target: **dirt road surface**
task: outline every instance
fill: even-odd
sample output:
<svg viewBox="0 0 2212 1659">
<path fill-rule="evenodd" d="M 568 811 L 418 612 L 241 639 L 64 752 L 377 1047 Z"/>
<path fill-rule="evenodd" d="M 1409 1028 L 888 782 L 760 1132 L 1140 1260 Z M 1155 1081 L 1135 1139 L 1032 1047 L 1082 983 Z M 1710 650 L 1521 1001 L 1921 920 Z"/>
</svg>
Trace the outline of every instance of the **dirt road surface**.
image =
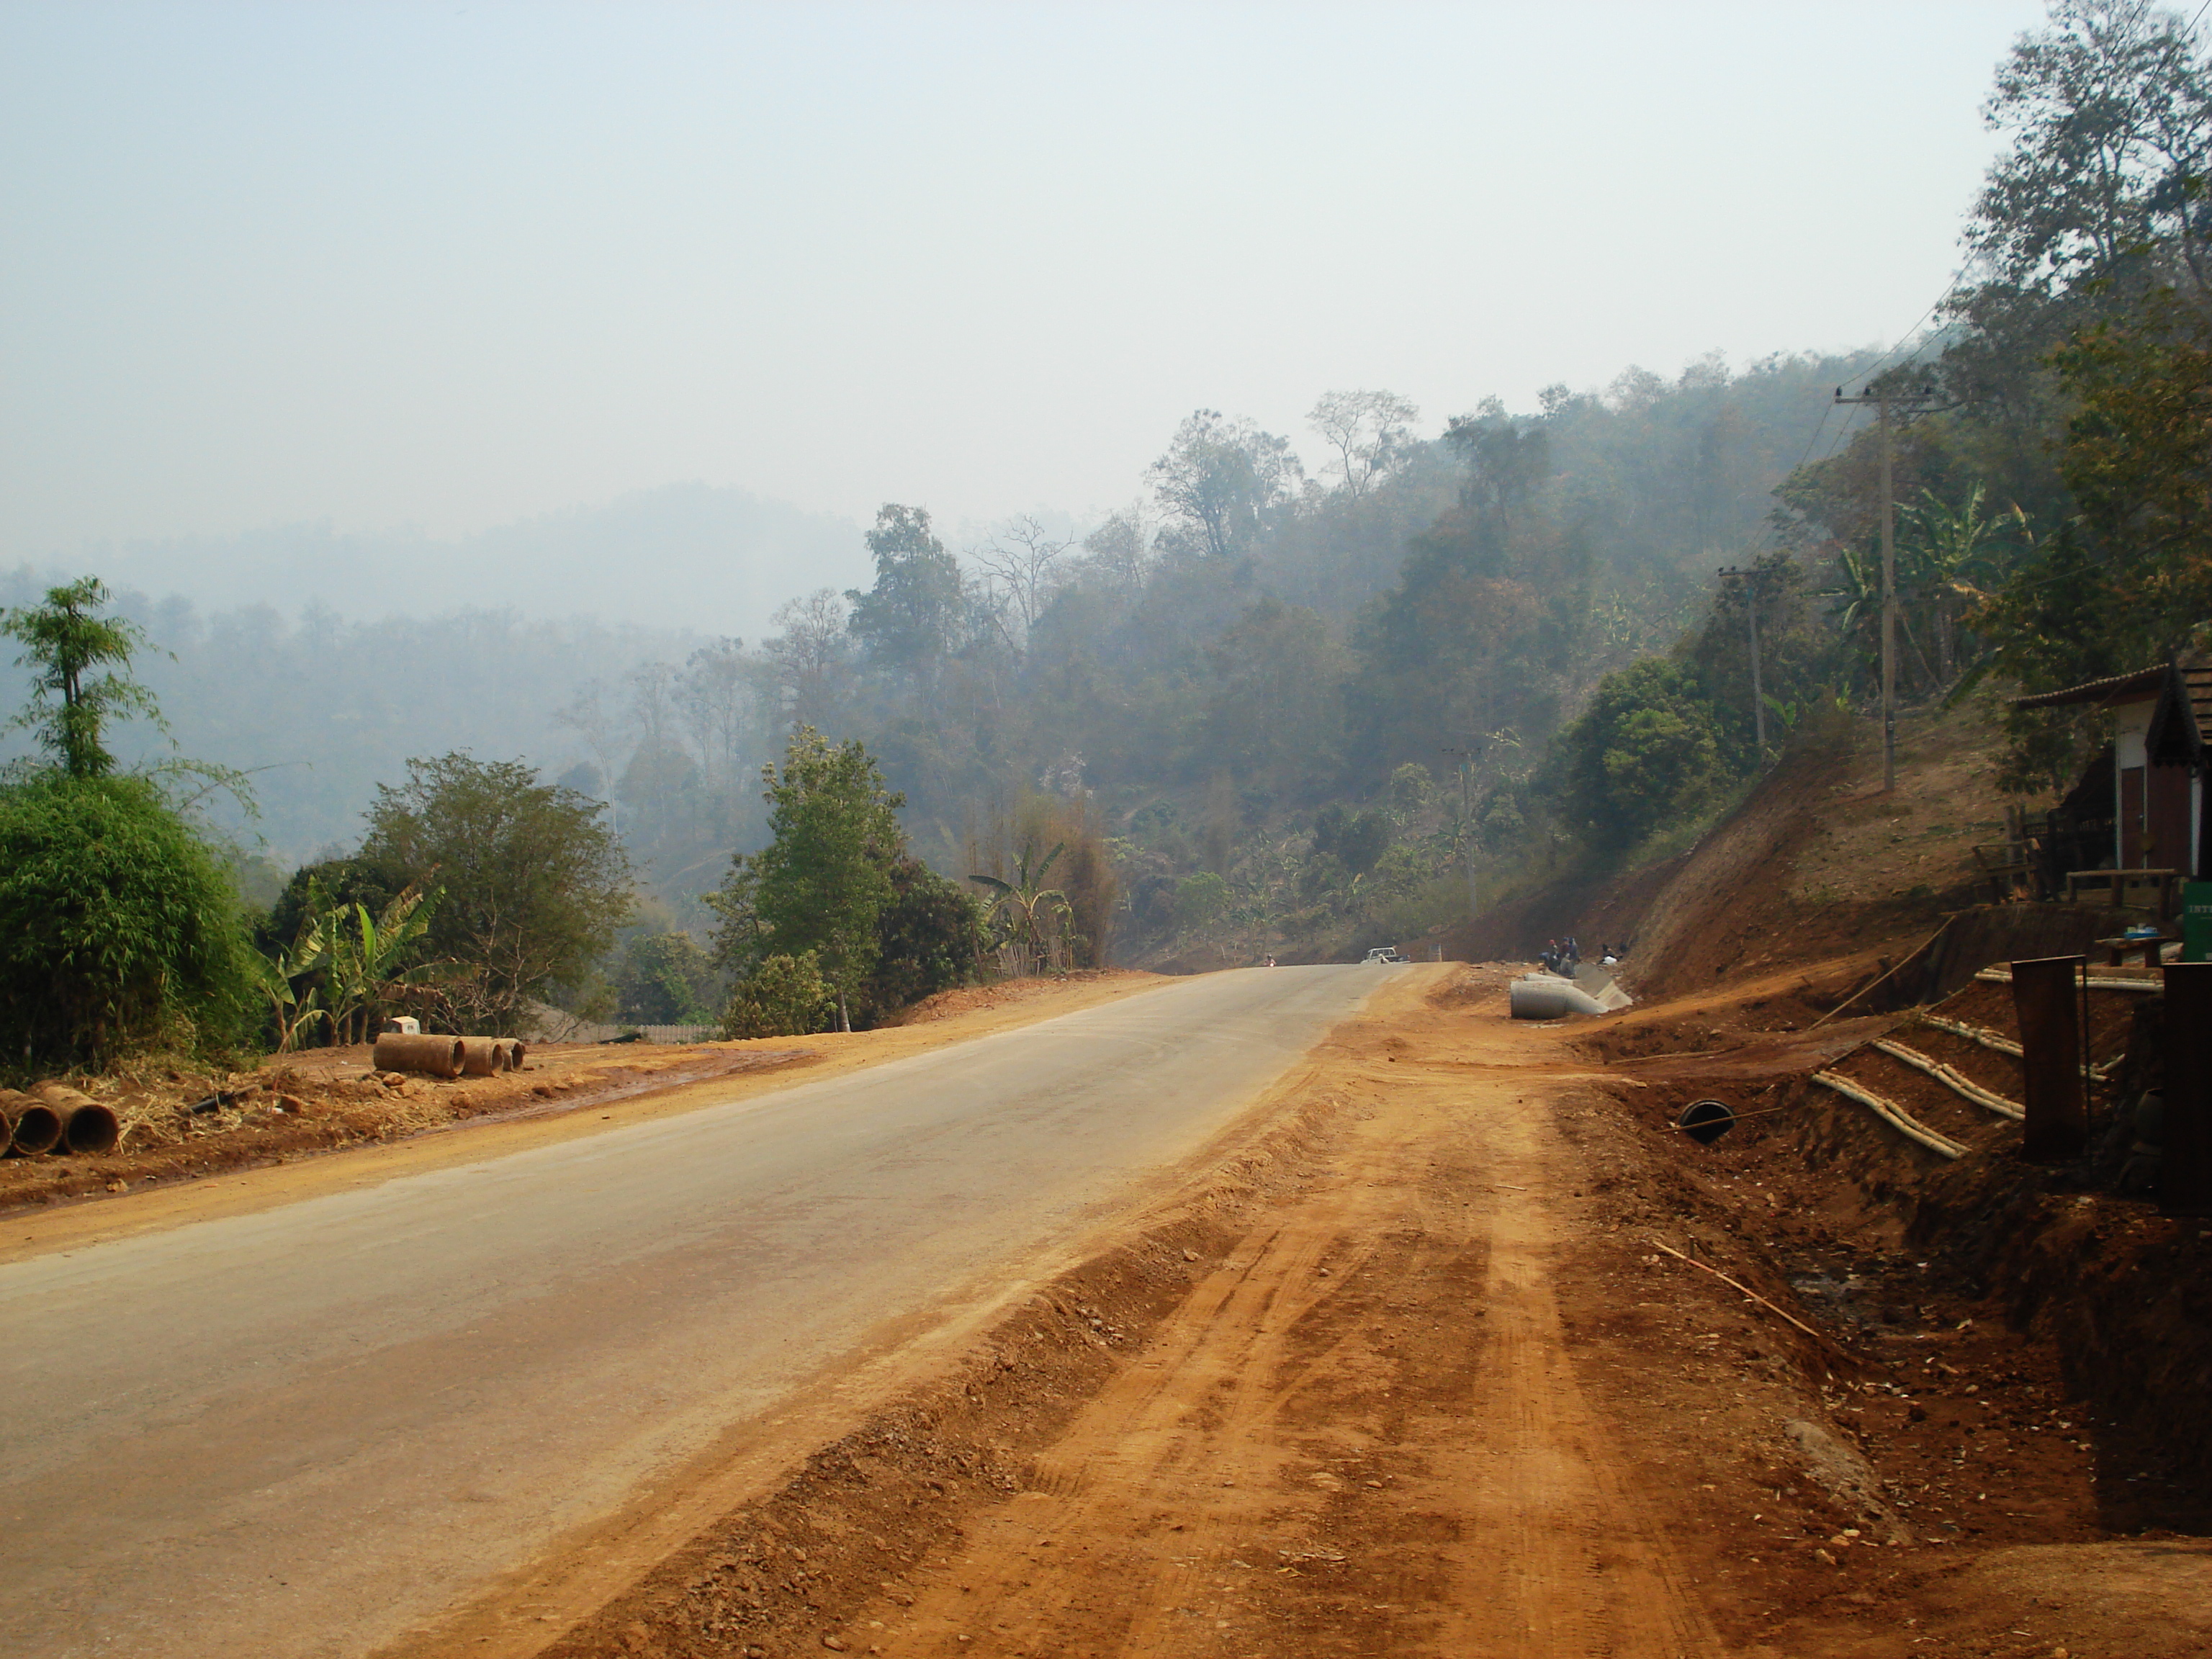
<svg viewBox="0 0 2212 1659">
<path fill-rule="evenodd" d="M 1667 1132 L 1673 1085 L 1626 1078 L 1692 1061 L 1595 1063 L 1577 1049 L 1599 1026 L 1519 1026 L 1504 1018 L 1504 969 L 1437 966 L 1401 970 L 1290 1073 L 1181 1189 L 1098 1233 L 1079 1261 L 977 1333 L 960 1361 L 840 1436 L 793 1447 L 777 1469 L 676 1552 L 582 1618 L 520 1595 L 484 1606 L 395 1655 L 558 1659 L 793 1659 L 824 1651 L 910 1659 L 1286 1659 L 1392 1654 L 1454 1659 L 2195 1659 L 2212 1641 L 2203 1543 L 2100 1521 L 2118 1454 L 2079 1444 L 2050 1349 L 2005 1330 L 2002 1310 L 1934 1289 L 1910 1259 L 1891 1265 L 1912 1287 L 1893 1343 L 1803 1329 L 1714 1276 L 1714 1266 L 1807 1316 L 1771 1251 L 1821 1203 L 1820 1178 L 1800 1167 L 1784 1200 L 1756 1146 L 1713 1157 Z M 1699 1062 L 1721 1071 L 1820 1065 L 1840 1041 L 1830 1023 Z"/>
<path fill-rule="evenodd" d="M 1590 1074 L 1561 1053 L 1556 1033 L 1425 1008 L 1409 994 L 1424 969 L 1327 1048 L 1304 1089 L 1325 1103 L 1316 1161 L 1210 1264 L 1138 1353 L 1032 1458 L 1024 1491 L 964 1528 L 964 1538 L 856 1621 L 849 1645 L 897 1655 L 1512 1654 L 1535 1659 L 1704 1659 L 1727 1650 L 1692 1581 L 1701 1553 L 1675 1535 L 1686 1499 L 1622 1446 L 1618 1401 L 1594 1399 L 1583 1379 L 1593 1351 L 1567 1340 L 1562 1308 L 1561 1259 L 1590 1226 L 1588 1159 L 1559 1133 L 1555 1099 Z"/>
<path fill-rule="evenodd" d="M 741 1461 L 745 1428 L 830 1370 L 829 1395 L 859 1386 L 868 1358 L 975 1316 L 1220 1128 L 1394 970 L 1328 968 L 1221 974 L 873 1068 L 562 1142 L 191 1224 L 102 1239 L 0 1266 L 0 1397 L 10 1401 L 0 1449 L 0 1650 L 28 1656 L 348 1656 L 367 1652 L 619 1511 L 653 1518 L 626 1547 L 665 1552 L 691 1522 L 673 1494 L 712 1492 L 700 1468 Z"/>
</svg>

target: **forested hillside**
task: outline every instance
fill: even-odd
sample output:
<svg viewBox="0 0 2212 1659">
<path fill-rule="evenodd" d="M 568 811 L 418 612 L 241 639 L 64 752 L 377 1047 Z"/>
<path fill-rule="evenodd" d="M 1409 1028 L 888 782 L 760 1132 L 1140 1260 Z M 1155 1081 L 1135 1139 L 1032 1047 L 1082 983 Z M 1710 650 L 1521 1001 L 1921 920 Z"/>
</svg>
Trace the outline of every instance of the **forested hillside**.
<svg viewBox="0 0 2212 1659">
<path fill-rule="evenodd" d="M 1969 274 L 1932 308 L 1930 330 L 1896 351 L 1627 369 L 1603 388 L 1553 387 L 1517 411 L 1471 386 L 1459 410 L 1424 411 L 1385 390 L 1323 390 L 1297 433 L 1197 410 L 1131 478 L 1131 504 L 1078 535 L 1024 517 L 956 545 L 920 501 L 885 504 L 854 553 L 866 580 L 821 586 L 807 565 L 763 635 L 748 637 L 704 588 L 666 592 L 666 631 L 540 619 L 593 610 L 587 583 L 519 593 L 512 610 L 371 623 L 262 607 L 202 617 L 175 604 L 128 602 L 167 659 L 143 665 L 190 750 L 253 773 L 271 854 L 283 867 L 357 839 L 373 789 L 419 755 L 519 757 L 601 801 L 652 898 L 647 926 L 708 933 L 698 902 L 763 835 L 758 773 L 800 728 L 863 742 L 904 803 L 905 835 L 938 872 L 1020 883 L 1059 845 L 1074 958 L 1212 963 L 1419 939 L 1463 917 L 1469 903 L 1583 860 L 1634 861 L 1691 836 L 1801 731 L 1870 714 L 1877 683 L 1881 458 L 1871 420 L 1837 391 L 1924 391 L 1895 434 L 1901 684 L 1915 702 L 2052 685 L 2184 649 L 2212 604 L 2204 513 L 2212 333 L 2205 298 L 2212 79 L 2185 19 L 2129 0 L 2063 0 L 2000 66 L 1987 113 L 2001 149 L 1964 231 Z M 2081 721 L 2020 716 L 2008 777 L 2023 792 L 2062 784 L 2095 732 Z M 1753 698 L 1746 645 L 1751 605 L 1763 635 L 1764 699 Z M 644 547 L 611 580 L 652 582 Z"/>
<path fill-rule="evenodd" d="M 1383 795 L 1394 768 L 1450 774 L 1459 751 L 1483 749 L 1474 782 L 1494 850 L 1510 851 L 1525 777 L 1553 732 L 1607 671 L 1669 642 L 1701 604 L 1715 568 L 1762 544 L 1773 489 L 1848 360 L 1778 357 L 1740 371 L 1705 361 L 1669 379 L 1634 368 L 1599 392 L 1547 392 L 1540 410 L 1515 416 L 1491 399 L 1425 440 L 1419 410 L 1384 392 L 1323 396 L 1298 442 L 1202 410 L 1172 434 L 1130 507 L 1077 538 L 1019 519 L 975 546 L 948 548 L 922 505 L 886 507 L 865 542 L 873 583 L 793 596 L 762 641 L 715 638 L 710 606 L 671 607 L 699 633 L 536 620 L 527 609 L 361 623 L 319 605 L 292 621 L 270 606 L 202 616 L 181 602 L 125 601 L 162 651 L 143 672 L 195 754 L 254 773 L 261 836 L 286 866 L 355 839 L 372 789 L 417 753 L 521 756 L 604 800 L 649 884 L 680 912 L 759 831 L 757 773 L 796 725 L 866 739 L 908 799 L 917 846 L 951 873 L 1018 816 L 1024 796 L 1085 797 L 1092 830 L 1126 843 L 1125 945 L 1158 945 L 1179 929 L 1173 894 L 1206 872 L 1231 884 L 1210 910 L 1255 927 L 1286 902 L 1316 925 L 1365 913 L 1377 862 L 1355 843 L 1293 892 L 1280 846 L 1332 803 L 1388 808 L 1393 832 L 1435 842 L 1381 878 L 1400 899 L 1455 855 L 1456 814 L 1417 778 Z M 37 585 L 23 572 L 2 598 L 26 604 Z"/>
</svg>

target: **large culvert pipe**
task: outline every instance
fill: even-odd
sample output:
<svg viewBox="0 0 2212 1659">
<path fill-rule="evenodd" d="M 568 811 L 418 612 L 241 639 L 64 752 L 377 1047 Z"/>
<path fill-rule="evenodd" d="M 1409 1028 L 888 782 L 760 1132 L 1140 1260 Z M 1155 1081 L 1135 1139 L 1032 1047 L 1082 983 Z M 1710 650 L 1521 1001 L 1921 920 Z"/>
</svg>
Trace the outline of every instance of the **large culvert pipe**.
<svg viewBox="0 0 2212 1659">
<path fill-rule="evenodd" d="M 61 1141 L 65 1126 L 62 1115 L 45 1102 L 34 1097 L 17 1094 L 6 1103 L 4 1111 L 10 1122 L 8 1150 L 30 1156 L 47 1152 Z"/>
<path fill-rule="evenodd" d="M 506 1069 L 507 1059 L 504 1045 L 501 1040 L 481 1036 L 467 1036 L 460 1039 L 463 1049 L 463 1071 L 469 1076 L 489 1076 Z"/>
<path fill-rule="evenodd" d="M 74 1153 L 99 1153 L 114 1151 L 119 1142 L 122 1125 L 116 1112 L 79 1091 L 55 1081 L 35 1084 L 33 1092 L 58 1115 L 63 1127 L 54 1150 Z"/>
<path fill-rule="evenodd" d="M 64 1148 L 70 1153 L 106 1153 L 116 1151 L 121 1139 L 122 1125 L 117 1112 L 105 1104 L 92 1102 L 66 1114 L 62 1140 Z"/>
<path fill-rule="evenodd" d="M 526 1044 L 521 1039 L 507 1038 L 497 1040 L 505 1051 L 507 1070 L 520 1070 L 526 1057 L 527 1049 Z"/>
<path fill-rule="evenodd" d="M 1569 1013 L 1598 1014 L 1607 1012 L 1604 1005 L 1571 981 L 1547 975 L 1533 975 L 1512 981 L 1509 994 L 1510 1017 L 1518 1019 L 1546 1020 L 1561 1018 Z"/>
<path fill-rule="evenodd" d="M 373 1065 L 380 1070 L 416 1073 L 443 1079 L 453 1079 L 462 1074 L 465 1060 L 464 1039 L 459 1036 L 400 1034 L 380 1035 L 373 1051 Z"/>
<path fill-rule="evenodd" d="M 1711 1146 L 1733 1127 L 1736 1114 L 1725 1103 L 1717 1100 L 1706 1099 L 1692 1103 L 1675 1119 L 1675 1127 L 1702 1146 Z"/>
</svg>

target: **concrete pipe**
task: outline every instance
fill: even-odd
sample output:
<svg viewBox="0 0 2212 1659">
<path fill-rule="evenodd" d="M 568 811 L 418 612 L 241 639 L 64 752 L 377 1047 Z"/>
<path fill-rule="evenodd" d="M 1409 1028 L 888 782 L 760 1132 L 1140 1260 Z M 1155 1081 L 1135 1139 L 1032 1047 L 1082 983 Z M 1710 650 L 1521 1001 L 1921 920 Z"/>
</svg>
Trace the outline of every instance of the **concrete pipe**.
<svg viewBox="0 0 2212 1659">
<path fill-rule="evenodd" d="M 463 1048 L 463 1070 L 468 1076 L 477 1077 L 494 1075 L 507 1069 L 507 1056 L 503 1040 L 479 1036 L 468 1036 L 460 1039 Z"/>
<path fill-rule="evenodd" d="M 47 1152 L 62 1141 L 65 1126 L 62 1114 L 40 1098 L 9 1091 L 11 1097 L 0 1105 L 0 1115 L 4 1115 L 9 1123 L 8 1151 L 30 1156 Z"/>
<path fill-rule="evenodd" d="M 524 1065 L 527 1051 L 526 1043 L 521 1039 L 499 1039 L 506 1053 L 506 1068 L 511 1070 L 520 1070 Z"/>
<path fill-rule="evenodd" d="M 118 1115 L 110 1108 L 69 1085 L 50 1080 L 33 1085 L 33 1093 L 58 1115 L 63 1128 L 52 1150 L 73 1153 L 98 1153 L 113 1151 L 120 1141 L 121 1126 Z"/>
<path fill-rule="evenodd" d="M 448 1079 L 462 1075 L 465 1063 L 464 1039 L 458 1036 L 422 1035 L 387 1034 L 379 1036 L 373 1052 L 373 1064 L 378 1070 L 414 1073 Z"/>
<path fill-rule="evenodd" d="M 1567 979 L 1538 973 L 1512 981 L 1509 994 L 1510 1017 L 1517 1019 L 1546 1020 L 1561 1018 L 1570 1013 L 1598 1014 L 1607 1011 L 1601 1003 Z"/>
<path fill-rule="evenodd" d="M 122 1127 L 119 1117 L 111 1108 L 98 1103 L 88 1103 L 67 1112 L 59 1148 L 70 1153 L 98 1154 L 114 1152 L 119 1145 Z"/>
</svg>

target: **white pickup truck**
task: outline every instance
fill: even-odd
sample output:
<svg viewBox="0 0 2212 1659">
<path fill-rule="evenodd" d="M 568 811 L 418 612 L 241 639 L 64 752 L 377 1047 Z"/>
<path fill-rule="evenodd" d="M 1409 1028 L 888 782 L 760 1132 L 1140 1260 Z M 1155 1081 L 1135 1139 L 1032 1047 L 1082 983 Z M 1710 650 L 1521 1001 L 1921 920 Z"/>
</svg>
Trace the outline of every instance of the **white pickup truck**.
<svg viewBox="0 0 2212 1659">
<path fill-rule="evenodd" d="M 1411 959 L 1402 955 L 1394 945 L 1372 948 L 1367 952 L 1364 959 L 1364 964 L 1383 964 L 1406 963 Z"/>
</svg>

